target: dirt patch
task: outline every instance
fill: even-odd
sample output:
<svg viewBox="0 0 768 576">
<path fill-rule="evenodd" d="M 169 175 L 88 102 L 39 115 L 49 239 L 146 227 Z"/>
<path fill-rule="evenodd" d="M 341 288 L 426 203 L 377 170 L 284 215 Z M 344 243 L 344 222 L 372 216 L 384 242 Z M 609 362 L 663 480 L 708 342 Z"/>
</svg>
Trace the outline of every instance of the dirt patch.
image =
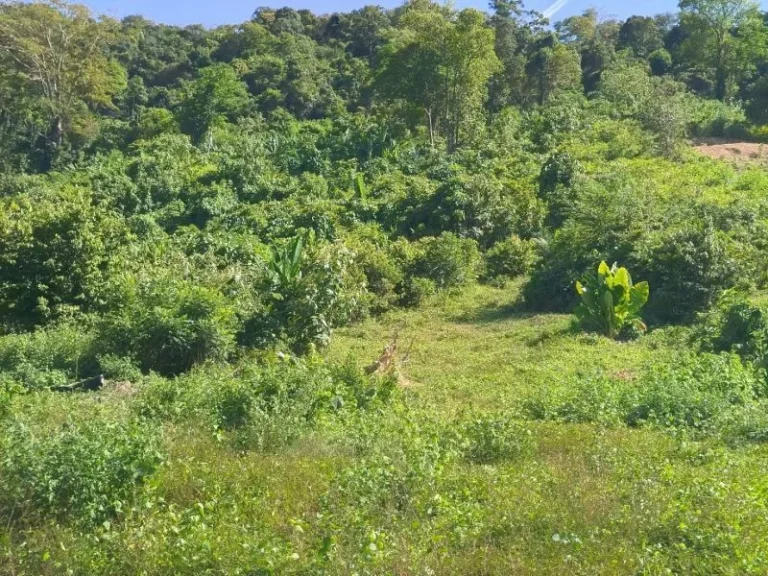
<svg viewBox="0 0 768 576">
<path fill-rule="evenodd" d="M 697 151 L 706 156 L 715 159 L 739 162 L 763 162 L 768 161 L 768 145 L 759 143 L 741 142 L 719 142 L 718 141 L 703 143 L 695 148 Z"/>
</svg>

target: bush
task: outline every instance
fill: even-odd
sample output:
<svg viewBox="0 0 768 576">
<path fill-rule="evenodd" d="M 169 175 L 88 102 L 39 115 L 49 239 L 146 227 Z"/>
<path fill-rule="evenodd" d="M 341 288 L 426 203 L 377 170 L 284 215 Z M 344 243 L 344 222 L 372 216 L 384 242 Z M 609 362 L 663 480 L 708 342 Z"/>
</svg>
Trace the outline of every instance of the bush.
<svg viewBox="0 0 768 576">
<path fill-rule="evenodd" d="M 423 238 L 417 242 L 417 253 L 410 266 L 412 275 L 422 278 L 426 278 L 433 281 L 438 289 L 446 289 L 464 286 L 476 279 L 479 260 L 479 251 L 475 240 L 459 238 L 451 233 L 444 233 L 438 237 Z"/>
<path fill-rule="evenodd" d="M 530 431 L 503 414 L 476 418 L 466 423 L 461 427 L 460 440 L 464 457 L 473 462 L 484 464 L 489 464 L 516 458 L 531 451 L 533 443 Z"/>
<path fill-rule="evenodd" d="M 737 275 L 737 265 L 729 250 L 728 239 L 723 233 L 715 230 L 711 223 L 702 225 L 689 225 L 682 229 L 667 233 L 656 243 L 649 247 L 643 247 L 639 250 L 637 267 L 654 288 L 654 296 L 647 309 L 649 318 L 659 322 L 691 322 L 697 313 L 708 309 L 724 290 L 732 286 Z"/>
<path fill-rule="evenodd" d="M 127 239 L 125 225 L 110 211 L 93 207 L 91 195 L 73 187 L 61 191 L 46 191 L 40 194 L 4 199 L 0 203 L 0 267 L 3 271 L 0 281 L 0 313 L 5 324 L 26 326 L 39 325 L 69 314 L 75 309 L 90 310 L 99 309 L 121 247 Z"/>
<path fill-rule="evenodd" d="M 434 281 L 427 278 L 412 277 L 407 278 L 402 288 L 402 293 L 400 298 L 400 302 L 403 306 L 410 307 L 417 307 L 424 303 L 429 298 L 437 293 L 437 287 Z"/>
<path fill-rule="evenodd" d="M 596 262 L 631 262 L 633 271 L 639 267 L 631 259 L 638 240 L 646 234 L 646 222 L 654 221 L 659 205 L 648 201 L 641 186 L 622 172 L 595 180 L 580 179 L 578 195 L 568 220 L 555 233 L 538 267 L 534 270 L 524 290 L 525 303 L 534 310 L 545 311 L 570 312 L 576 304 L 577 298 L 572 282 L 590 272 Z M 636 270 L 649 280 L 644 270 Z"/>
<path fill-rule="evenodd" d="M 41 424 L 17 419 L 5 424 L 0 442 L 0 511 L 4 518 L 10 518 L 28 509 L 41 514 L 52 514 L 63 519 L 70 516 L 89 523 L 100 523 L 121 511 L 139 485 L 152 475 L 162 459 L 159 451 L 160 439 L 156 429 L 144 421 L 118 421 L 112 415 L 91 409 L 87 416 L 71 415 L 62 423 L 45 429 Z"/>
<path fill-rule="evenodd" d="M 532 418 L 573 422 L 597 422 L 605 424 L 623 423 L 629 426 L 652 425 L 674 428 L 688 428 L 712 434 L 725 433 L 726 425 L 741 420 L 759 405 L 756 400 L 763 386 L 750 367 L 743 364 L 737 355 L 700 354 L 680 357 L 676 362 L 649 366 L 637 379 L 630 380 L 599 377 L 581 377 L 566 388 L 556 387 L 541 390 L 524 402 L 524 411 Z"/>
<path fill-rule="evenodd" d="M 152 370 L 164 375 L 176 375 L 186 371 L 196 364 L 210 360 L 226 360 L 234 350 L 237 325 L 232 304 L 215 289 L 197 285 L 190 281 L 159 276 L 147 281 L 141 280 L 134 282 L 128 277 L 123 295 L 123 307 L 121 311 L 106 318 L 100 328 L 101 341 L 99 346 L 103 353 L 131 358 L 146 372 Z"/>
<path fill-rule="evenodd" d="M 744 298 L 725 298 L 716 309 L 706 316 L 696 332 L 705 348 L 718 352 L 728 352 L 737 353 L 742 357 L 759 365 L 765 367 L 768 360 L 768 309 L 765 305 L 751 302 Z"/>
<path fill-rule="evenodd" d="M 573 207 L 577 194 L 575 187 L 577 177 L 582 170 L 581 165 L 567 152 L 561 151 L 550 156 L 542 167 L 539 178 L 539 197 L 547 206 L 548 210 L 547 225 L 554 228 L 561 227 Z"/>
<path fill-rule="evenodd" d="M 67 384 L 85 377 L 96 376 L 99 372 L 99 367 L 94 355 L 95 336 L 87 327 L 73 323 L 57 325 L 24 334 L 13 334 L 0 337 L 0 384 L 15 385 L 30 389 L 38 389 Z"/>
<path fill-rule="evenodd" d="M 530 272 L 538 261 L 538 255 L 536 243 L 532 240 L 523 240 L 516 235 L 496 244 L 485 253 L 485 267 L 483 275 L 483 280 L 502 284 L 506 281 Z"/>
<path fill-rule="evenodd" d="M 756 391 L 762 387 L 750 369 L 742 364 L 738 356 L 725 354 L 721 355 L 704 354 L 689 358 L 672 365 L 653 366 L 638 385 L 628 390 L 623 400 L 624 408 L 624 421 L 631 426 L 648 423 L 671 427 L 685 426 L 695 428 L 710 428 L 716 432 L 717 426 L 712 422 L 733 408 L 746 406 L 754 400 Z"/>
<path fill-rule="evenodd" d="M 353 265 L 353 255 L 342 243 L 311 246 L 303 249 L 292 274 L 268 274 L 261 288 L 265 296 L 262 307 L 247 320 L 240 336 L 241 343 L 251 346 L 272 346 L 279 343 L 287 344 L 295 353 L 304 354 L 314 347 L 324 347 L 329 344 L 333 328 L 362 317 L 365 312 L 364 280 Z"/>
<path fill-rule="evenodd" d="M 397 290 L 402 284 L 404 279 L 403 260 L 397 253 L 408 241 L 402 240 L 393 243 L 377 226 L 361 226 L 351 235 L 345 239 L 345 245 L 354 252 L 355 265 L 361 269 L 365 277 L 367 290 L 370 294 L 370 308 L 375 313 L 381 313 L 396 305 L 398 297 Z"/>
</svg>

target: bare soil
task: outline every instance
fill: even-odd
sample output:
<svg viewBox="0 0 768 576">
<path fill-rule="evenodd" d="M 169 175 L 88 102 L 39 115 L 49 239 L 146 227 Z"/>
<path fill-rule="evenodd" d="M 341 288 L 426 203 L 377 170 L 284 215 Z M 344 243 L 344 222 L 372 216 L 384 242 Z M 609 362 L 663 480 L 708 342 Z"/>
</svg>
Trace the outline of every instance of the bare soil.
<svg viewBox="0 0 768 576">
<path fill-rule="evenodd" d="M 713 141 L 708 141 L 695 147 L 702 154 L 711 158 L 716 159 L 740 162 L 768 161 L 768 145 L 759 143 L 741 142 Z"/>
</svg>

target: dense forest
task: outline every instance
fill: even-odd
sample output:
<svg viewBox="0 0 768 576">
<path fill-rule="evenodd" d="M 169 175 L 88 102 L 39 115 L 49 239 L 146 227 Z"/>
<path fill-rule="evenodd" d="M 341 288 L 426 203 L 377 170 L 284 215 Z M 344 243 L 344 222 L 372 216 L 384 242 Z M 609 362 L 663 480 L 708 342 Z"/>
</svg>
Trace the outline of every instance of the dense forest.
<svg viewBox="0 0 768 576">
<path fill-rule="evenodd" d="M 681 0 L 677 13 L 613 21 L 592 10 L 552 24 L 516 0 L 494 0 L 486 11 L 415 0 L 390 10 L 370 5 L 348 13 L 317 15 L 305 10 L 257 8 L 249 22 L 216 28 L 167 26 L 134 15 L 118 22 L 62 0 L 0 3 L 0 574 L 765 574 L 768 568 L 766 479 L 768 426 L 768 172 L 762 151 L 730 163 L 703 157 L 694 146 L 726 142 L 768 144 L 768 15 L 750 0 Z"/>
</svg>

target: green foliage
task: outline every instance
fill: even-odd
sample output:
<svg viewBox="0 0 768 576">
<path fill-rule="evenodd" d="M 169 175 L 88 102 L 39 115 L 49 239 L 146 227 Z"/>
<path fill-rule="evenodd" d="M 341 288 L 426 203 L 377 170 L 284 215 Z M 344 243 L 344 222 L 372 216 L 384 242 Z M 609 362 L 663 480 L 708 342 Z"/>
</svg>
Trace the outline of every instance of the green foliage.
<svg viewBox="0 0 768 576">
<path fill-rule="evenodd" d="M 104 352 L 130 358 L 145 371 L 154 371 L 166 375 L 175 375 L 186 371 L 196 364 L 212 360 L 226 360 L 234 351 L 237 322 L 231 302 L 216 289 L 198 285 L 188 280 L 165 277 L 149 279 L 126 277 L 120 294 L 122 302 L 121 310 L 105 318 L 99 330 L 101 341 L 99 345 Z"/>
<path fill-rule="evenodd" d="M 304 252 L 304 248 L 305 238 L 298 236 L 281 248 L 273 248 L 273 252 L 272 259 L 268 265 L 267 271 L 269 278 L 277 293 L 290 290 L 302 279 L 302 259 Z"/>
<path fill-rule="evenodd" d="M 364 285 L 353 265 L 353 255 L 347 248 L 339 244 L 314 247 L 311 253 L 304 262 L 303 240 L 293 239 L 286 248 L 274 250 L 274 258 L 264 281 L 265 298 L 261 306 L 246 322 L 241 335 L 241 342 L 250 345 L 273 345 L 281 342 L 298 352 L 306 352 L 314 347 L 323 347 L 329 344 L 333 328 L 359 317 L 364 311 L 362 290 Z"/>
<path fill-rule="evenodd" d="M 705 311 L 725 289 L 732 287 L 738 271 L 738 265 L 729 248 L 729 239 L 710 224 L 689 225 L 682 229 L 664 234 L 658 243 L 644 248 L 639 257 L 645 276 L 654 287 L 654 297 L 648 308 L 649 317 L 661 322 L 691 322 L 697 312 Z"/>
<path fill-rule="evenodd" d="M 459 238 L 450 233 L 444 233 L 438 237 L 423 238 L 416 244 L 416 253 L 410 265 L 412 275 L 433 281 L 438 289 L 456 288 L 467 284 L 476 279 L 479 263 L 479 253 L 476 242 L 470 239 Z"/>
<path fill-rule="evenodd" d="M 91 194 L 82 190 L 65 188 L 52 194 L 44 192 L 2 199 L 0 211 L 0 264 L 4 271 L 0 284 L 0 308 L 5 325 L 30 325 L 41 324 L 65 315 L 73 308 L 96 310 L 100 308 L 105 297 L 105 287 L 111 276 L 120 248 L 127 240 L 125 225 L 111 211 L 94 209 Z"/>
<path fill-rule="evenodd" d="M 494 0 L 489 14 L 425 1 L 318 16 L 306 10 L 258 8 L 243 25 L 178 28 L 131 16 L 117 22 L 61 0 L 0 4 L 0 572 L 14 574 L 562 574 L 767 574 L 764 441 L 768 436 L 764 292 L 768 284 L 768 184 L 760 149 L 729 165 L 689 148 L 689 139 L 765 140 L 766 26 L 754 5 L 742 0 L 684 0 L 680 15 L 601 20 L 594 9 L 549 25 L 516 0 Z M 570 313 L 580 298 L 571 284 L 601 262 L 621 262 L 654 288 L 643 313 L 657 328 L 643 339 L 603 338 L 570 329 Z M 614 336 L 635 336 L 647 294 L 624 270 L 605 271 L 581 288 L 583 327 Z M 101 374 L 108 380 L 100 391 L 65 394 L 44 390 Z M 370 363 L 395 333 L 407 344 Z"/>
<path fill-rule="evenodd" d="M 233 444 L 242 449 L 273 451 L 284 448 L 311 431 L 326 417 L 358 410 L 373 410 L 388 405 L 394 397 L 396 381 L 391 377 L 368 376 L 354 364 L 327 364 L 317 357 L 309 357 L 303 360 L 285 357 L 243 367 L 234 374 L 229 370 L 213 368 L 198 369 L 175 380 L 151 379 L 142 390 L 137 409 L 141 415 L 156 418 L 171 419 L 177 422 L 207 422 L 212 430 L 228 434 Z"/>
<path fill-rule="evenodd" d="M 463 425 L 460 434 L 462 448 L 465 458 L 473 462 L 483 464 L 490 464 L 513 459 L 526 455 L 531 452 L 533 445 L 530 431 L 523 425 L 514 421 L 503 415 L 494 415 L 473 419 Z"/>
<path fill-rule="evenodd" d="M 92 332 L 84 331 L 82 326 L 70 322 L 24 334 L 10 334 L 0 338 L 0 383 L 6 386 L 20 386 L 30 389 L 38 389 L 63 385 L 98 374 L 99 366 L 94 356 L 95 340 Z"/>
<path fill-rule="evenodd" d="M 704 316 L 703 320 L 697 328 L 696 333 L 697 338 L 705 348 L 718 352 L 732 352 L 762 367 L 766 367 L 768 359 L 768 313 L 763 303 L 755 303 L 737 295 L 725 294 L 714 310 Z"/>
<path fill-rule="evenodd" d="M 566 390 L 554 393 L 544 389 L 525 402 L 525 411 L 532 417 L 540 419 L 553 419 L 570 422 L 597 422 L 613 425 L 620 423 L 635 427 L 645 425 L 694 430 L 708 434 L 727 434 L 736 421 L 734 431 L 745 436 L 760 430 L 763 423 L 757 423 L 758 428 L 744 429 L 737 422 L 758 406 L 757 399 L 763 388 L 762 384 L 755 374 L 734 355 L 701 354 L 681 356 L 675 363 L 660 363 L 651 365 L 636 379 L 615 379 L 599 377 L 582 377 Z"/>
<path fill-rule="evenodd" d="M 516 236 L 512 236 L 505 240 L 497 243 L 484 254 L 485 263 L 483 278 L 489 281 L 502 284 L 506 281 L 522 275 L 526 275 L 532 270 L 539 259 L 537 245 L 533 240 L 523 240 Z"/>
<path fill-rule="evenodd" d="M 63 417 L 63 421 L 37 422 L 28 418 L 10 418 L 2 427 L 0 466 L 0 508 L 4 517 L 27 523 L 43 520 L 49 515 L 63 519 L 70 518 L 97 525 L 127 511 L 137 487 L 150 478 L 162 460 L 157 430 L 145 421 L 120 421 L 107 411 L 93 406 L 87 415 Z"/>
<path fill-rule="evenodd" d="M 581 303 L 575 310 L 576 316 L 583 329 L 600 331 L 612 339 L 629 330 L 643 332 L 647 329 L 640 316 L 640 311 L 649 300 L 650 290 L 647 282 L 633 283 L 630 275 L 626 268 L 620 268 L 615 264 L 611 269 L 604 261 L 598 266 L 597 274 L 576 283 L 576 290 L 581 299 Z"/>
</svg>

